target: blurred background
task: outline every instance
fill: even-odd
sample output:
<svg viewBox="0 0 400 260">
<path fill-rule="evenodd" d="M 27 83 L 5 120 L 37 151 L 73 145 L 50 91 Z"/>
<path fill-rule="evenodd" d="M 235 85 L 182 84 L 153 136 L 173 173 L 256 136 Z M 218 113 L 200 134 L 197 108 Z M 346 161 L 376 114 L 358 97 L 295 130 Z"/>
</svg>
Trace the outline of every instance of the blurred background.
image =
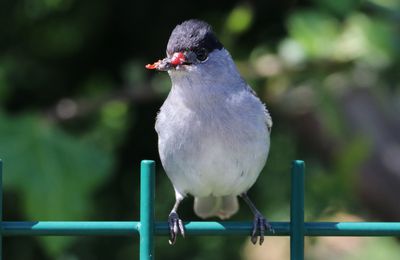
<svg viewBox="0 0 400 260">
<path fill-rule="evenodd" d="M 212 24 L 217 35 L 234 58 L 241 73 L 267 105 L 274 120 L 271 151 L 267 164 L 250 194 L 263 213 L 272 221 L 287 221 L 289 217 L 290 164 L 293 159 L 306 160 L 306 221 L 400 221 L 400 215 L 400 2 L 396 0 L 366 0 L 200 1 L 191 3 L 187 1 L 27 0 L 0 0 L 0 157 L 4 162 L 4 220 L 137 220 L 139 216 L 139 164 L 142 159 L 157 160 L 156 219 L 164 222 L 174 202 L 173 189 L 159 162 L 156 134 L 154 130 L 155 117 L 170 88 L 168 74 L 145 71 L 144 65 L 163 57 L 170 33 L 176 24 L 190 18 L 200 18 Z M 20 260 L 35 259 L 45 260 L 138 259 L 138 237 L 11 237 L 4 239 L 4 259 Z M 157 259 L 225 259 L 272 260 L 289 259 L 289 240 L 285 238 L 268 238 L 262 247 L 250 245 L 249 238 L 241 237 L 188 237 L 171 247 L 165 237 L 156 237 Z M 306 239 L 306 259 L 398 259 L 400 252 L 399 241 L 392 238 L 325 238 Z M 198 220 L 192 209 L 192 198 L 187 198 L 181 207 L 180 216 L 185 220 Z M 252 220 L 251 212 L 241 203 L 242 209 L 232 220 Z"/>
</svg>

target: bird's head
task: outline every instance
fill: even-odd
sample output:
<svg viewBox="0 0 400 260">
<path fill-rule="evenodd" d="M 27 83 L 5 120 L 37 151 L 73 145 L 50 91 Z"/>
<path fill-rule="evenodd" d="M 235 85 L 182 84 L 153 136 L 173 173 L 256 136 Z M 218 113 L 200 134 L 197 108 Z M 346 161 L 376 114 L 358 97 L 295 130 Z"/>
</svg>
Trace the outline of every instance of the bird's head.
<svg viewBox="0 0 400 260">
<path fill-rule="evenodd" d="M 194 74 L 200 74 L 204 76 L 208 74 L 219 75 L 220 72 L 226 72 L 232 69 L 236 72 L 236 68 L 229 54 L 215 35 L 210 25 L 203 21 L 191 19 L 176 26 L 172 32 L 168 42 L 166 51 L 167 57 L 152 64 L 145 65 L 147 69 L 154 69 L 160 71 L 168 71 L 171 76 Z"/>
</svg>

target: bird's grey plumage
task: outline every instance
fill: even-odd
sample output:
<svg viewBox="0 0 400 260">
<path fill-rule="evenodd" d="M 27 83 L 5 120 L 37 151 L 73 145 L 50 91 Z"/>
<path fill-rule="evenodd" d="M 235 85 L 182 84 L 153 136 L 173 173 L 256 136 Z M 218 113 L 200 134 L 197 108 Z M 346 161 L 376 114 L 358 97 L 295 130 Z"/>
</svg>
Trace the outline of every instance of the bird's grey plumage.
<svg viewBox="0 0 400 260">
<path fill-rule="evenodd" d="M 159 150 L 162 163 L 178 194 L 184 195 L 189 194 L 199 197 L 237 195 L 248 190 L 252 186 L 265 163 L 269 147 L 268 119 L 264 105 L 248 90 L 248 86 L 239 76 L 227 50 L 215 50 L 209 55 L 209 62 L 186 69 L 189 71 L 170 71 L 172 82 L 172 88 L 157 117 L 156 128 L 159 138 Z"/>
<path fill-rule="evenodd" d="M 269 133 L 272 123 L 271 118 L 265 106 L 241 77 L 229 53 L 216 38 L 209 25 L 197 20 L 189 20 L 177 26 L 174 30 L 168 43 L 167 54 L 171 56 L 174 52 L 186 50 L 190 51 L 203 47 L 209 52 L 206 60 L 184 65 L 168 70 L 172 83 L 172 87 L 168 96 L 161 108 L 157 118 L 155 127 L 159 137 L 158 141 L 160 158 L 164 168 L 174 187 L 177 200 L 176 209 L 180 201 L 188 194 L 195 196 L 194 210 L 197 215 L 204 218 L 215 216 L 225 219 L 236 213 L 239 207 L 237 197 L 246 193 L 256 180 L 266 161 L 270 147 Z"/>
</svg>

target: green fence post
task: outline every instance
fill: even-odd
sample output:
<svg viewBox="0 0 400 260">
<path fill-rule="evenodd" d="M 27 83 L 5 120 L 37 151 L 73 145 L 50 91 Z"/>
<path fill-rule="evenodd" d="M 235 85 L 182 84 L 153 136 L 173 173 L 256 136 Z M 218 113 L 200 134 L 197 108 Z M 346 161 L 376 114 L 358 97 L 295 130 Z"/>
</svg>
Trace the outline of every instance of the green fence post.
<svg viewBox="0 0 400 260">
<path fill-rule="evenodd" d="M 291 179 L 291 205 L 290 228 L 290 250 L 291 260 L 304 260 L 304 195 L 304 161 L 297 160 L 292 162 Z"/>
<path fill-rule="evenodd" d="M 154 238 L 154 201 L 155 195 L 154 191 L 155 181 L 155 162 L 150 160 L 143 160 L 141 163 L 141 170 L 140 193 L 140 260 L 150 260 L 154 259 L 154 246 L 153 242 Z"/>
</svg>

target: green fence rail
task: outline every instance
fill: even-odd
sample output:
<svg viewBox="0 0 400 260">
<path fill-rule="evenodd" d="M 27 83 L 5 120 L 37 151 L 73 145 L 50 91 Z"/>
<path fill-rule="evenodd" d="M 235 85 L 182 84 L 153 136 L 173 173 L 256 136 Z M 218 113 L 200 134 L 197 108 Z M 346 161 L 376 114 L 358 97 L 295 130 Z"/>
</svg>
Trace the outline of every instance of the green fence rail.
<svg viewBox="0 0 400 260">
<path fill-rule="evenodd" d="M 154 236 L 169 236 L 168 222 L 157 222 L 154 218 L 155 178 L 155 161 L 145 160 L 141 163 L 140 221 L 18 221 L 2 221 L 2 164 L 0 160 L 0 222 L 1 226 L 0 233 L 0 260 L 2 248 L 2 236 L 107 236 L 112 235 L 131 236 L 140 235 L 140 260 L 146 260 L 155 259 L 154 250 Z M 290 222 L 270 222 L 275 233 L 267 232 L 267 236 L 290 236 L 291 260 L 304 260 L 304 236 L 400 236 L 400 222 L 304 222 L 304 162 L 297 160 L 292 163 L 291 180 L 291 209 Z M 184 223 L 187 235 L 237 235 L 250 236 L 252 229 L 252 222 L 241 222 L 223 221 L 219 222 L 207 221 L 192 221 Z M 186 243 L 182 239 L 179 243 Z"/>
</svg>

